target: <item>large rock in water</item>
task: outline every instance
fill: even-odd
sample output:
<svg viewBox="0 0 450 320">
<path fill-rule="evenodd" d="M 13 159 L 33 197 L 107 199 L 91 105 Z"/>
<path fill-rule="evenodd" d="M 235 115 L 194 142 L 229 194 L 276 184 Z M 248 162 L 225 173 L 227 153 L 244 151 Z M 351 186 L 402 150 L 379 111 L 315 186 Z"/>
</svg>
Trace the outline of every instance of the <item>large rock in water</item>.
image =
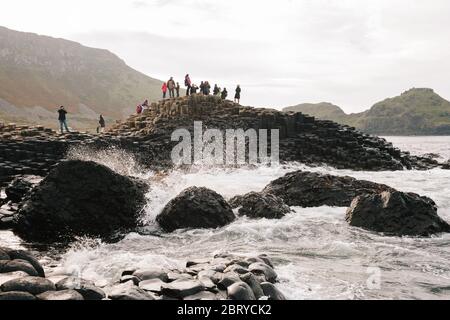
<svg viewBox="0 0 450 320">
<path fill-rule="evenodd" d="M 283 199 L 287 205 L 291 206 L 310 207 L 329 206 L 348 207 L 356 196 L 360 195 L 377 193 L 385 191 L 395 191 L 389 186 L 368 181 L 360 180 L 346 176 L 336 176 L 311 172 L 296 171 L 286 174 L 285 176 L 271 182 L 262 192 L 273 194 Z"/>
<path fill-rule="evenodd" d="M 192 228 L 214 228 L 221 227 L 230 223 L 235 219 L 235 217 L 231 207 L 222 196 L 213 191 L 206 188 L 191 187 L 185 190 L 175 198 L 171 200 L 157 217 L 156 220 L 164 230 L 170 232 L 177 229 Z"/>
<path fill-rule="evenodd" d="M 252 218 L 256 218 L 279 219 L 283 217 L 287 214 L 291 212 L 291 209 L 286 205 L 282 199 L 272 194 L 266 193 L 251 192 L 247 194 L 242 196 L 237 196 L 231 199 L 229 202 L 232 208 L 236 208 L 240 207 L 238 211 L 239 215 L 243 215 Z"/>
<path fill-rule="evenodd" d="M 51 172 L 27 197 L 19 211 L 19 215 L 15 230 L 18 235 L 29 241 L 51 242 L 56 241 L 64 242 L 73 240 L 77 236 L 86 236 L 99 237 L 105 240 L 109 240 L 120 232 L 128 230 L 137 226 L 139 214 L 145 203 L 146 184 L 134 179 L 120 175 L 105 166 L 93 162 L 77 161 L 64 162 Z"/>
<path fill-rule="evenodd" d="M 450 232 L 450 225 L 438 216 L 436 204 L 431 199 L 412 193 L 395 192 L 385 192 L 378 194 L 363 195 L 355 198 L 347 212 L 346 219 L 350 225 L 378 232 L 382 232 L 389 235 L 406 236 L 426 236 L 437 233 L 444 232 Z"/>
</svg>

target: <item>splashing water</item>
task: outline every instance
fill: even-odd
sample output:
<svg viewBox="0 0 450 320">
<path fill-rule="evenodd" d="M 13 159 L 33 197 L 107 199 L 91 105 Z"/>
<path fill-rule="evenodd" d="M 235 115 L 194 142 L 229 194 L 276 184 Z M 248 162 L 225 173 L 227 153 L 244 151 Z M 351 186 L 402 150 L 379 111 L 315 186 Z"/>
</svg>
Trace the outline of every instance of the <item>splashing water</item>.
<svg viewBox="0 0 450 320">
<path fill-rule="evenodd" d="M 385 237 L 375 233 L 348 226 L 344 219 L 346 208 L 325 207 L 315 208 L 294 208 L 294 212 L 279 220 L 239 218 L 230 225 L 214 230 L 181 230 L 168 234 L 143 234 L 131 233 L 118 243 L 108 244 L 93 240 L 83 239 L 59 256 L 58 267 L 53 273 L 69 273 L 76 265 L 81 271 L 82 277 L 99 282 L 117 280 L 123 270 L 158 266 L 170 268 L 181 268 L 188 259 L 209 257 L 222 252 L 230 252 L 242 255 L 267 254 L 273 258 L 276 270 L 280 278 L 279 288 L 291 299 L 450 299 L 450 234 L 437 235 L 429 238 L 397 237 Z M 154 219 L 166 204 L 181 191 L 190 186 L 203 186 L 213 189 L 227 198 L 252 191 L 260 191 L 271 181 L 293 170 L 307 170 L 354 177 L 387 184 L 402 191 L 410 191 L 431 197 L 438 204 L 440 216 L 450 222 L 450 171 L 436 169 L 427 171 L 377 172 L 358 172 L 322 167 L 312 168 L 296 163 L 275 167 L 261 166 L 254 168 L 234 168 L 194 167 L 188 170 L 177 169 L 161 175 L 136 170 L 135 163 L 122 153 L 113 154 L 109 151 L 107 160 L 102 163 L 120 172 L 128 172 L 138 176 L 148 175 L 151 189 L 148 194 L 148 203 L 142 219 L 150 226 L 155 226 Z M 379 285 L 374 287 L 369 283 L 374 270 L 379 270 Z M 99 155 L 84 153 L 84 160 L 98 159 Z M 434 152 L 424 145 L 425 152 Z M 128 165 L 134 168 L 124 169 Z"/>
</svg>

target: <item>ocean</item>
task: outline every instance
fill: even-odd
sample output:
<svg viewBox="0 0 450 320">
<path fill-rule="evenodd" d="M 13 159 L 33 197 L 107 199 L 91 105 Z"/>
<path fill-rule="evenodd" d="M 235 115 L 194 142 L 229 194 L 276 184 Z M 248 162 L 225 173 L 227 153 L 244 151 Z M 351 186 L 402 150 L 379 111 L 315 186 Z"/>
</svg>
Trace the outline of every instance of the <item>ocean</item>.
<svg viewBox="0 0 450 320">
<path fill-rule="evenodd" d="M 66 250 L 51 250 L 38 253 L 51 276 L 69 274 L 75 270 L 84 278 L 103 284 L 119 279 L 122 271 L 129 268 L 162 267 L 182 267 L 188 259 L 212 257 L 216 253 L 229 252 L 245 256 L 257 253 L 266 253 L 274 260 L 275 268 L 280 278 L 279 289 L 290 299 L 450 299 L 450 234 L 442 234 L 427 238 L 403 237 L 387 237 L 380 234 L 351 227 L 345 221 L 345 207 L 294 208 L 294 212 L 279 220 L 239 218 L 228 226 L 215 230 L 182 230 L 168 234 L 160 233 L 154 221 L 156 216 L 169 201 L 185 188 L 192 186 L 202 186 L 210 188 L 227 198 L 253 191 L 260 191 L 271 181 L 295 170 L 307 170 L 340 175 L 346 175 L 389 185 L 401 191 L 414 192 L 431 198 L 439 205 L 438 214 L 450 222 L 450 170 L 435 169 L 426 171 L 374 172 L 359 172 L 348 170 L 339 170 L 329 167 L 309 167 L 299 163 L 268 167 L 230 169 L 205 167 L 193 167 L 188 171 L 174 170 L 162 176 L 156 173 L 144 171 L 137 166 L 131 157 L 121 152 L 106 156 L 74 152 L 72 156 L 99 161 L 117 171 L 149 179 L 151 188 L 147 195 L 148 203 L 142 218 L 147 227 L 140 233 L 131 233 L 118 243 L 107 244 L 95 239 L 81 239 Z M 450 137 L 384 137 L 396 146 L 413 154 L 435 153 L 440 155 L 440 161 L 450 159 Z M 9 231 L 0 231 L 0 243 L 4 246 L 20 248 L 26 246 Z"/>
</svg>

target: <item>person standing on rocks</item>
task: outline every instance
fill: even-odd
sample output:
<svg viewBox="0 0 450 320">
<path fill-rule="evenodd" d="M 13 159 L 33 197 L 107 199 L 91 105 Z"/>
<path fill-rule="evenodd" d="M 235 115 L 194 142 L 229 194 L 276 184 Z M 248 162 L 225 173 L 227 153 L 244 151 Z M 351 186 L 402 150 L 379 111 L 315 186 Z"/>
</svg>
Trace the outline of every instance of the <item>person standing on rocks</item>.
<svg viewBox="0 0 450 320">
<path fill-rule="evenodd" d="M 221 94 L 221 99 L 224 100 L 227 98 L 228 94 L 227 90 L 228 89 L 224 88 Z"/>
<path fill-rule="evenodd" d="M 168 88 L 167 83 L 164 82 L 162 86 L 163 98 L 164 99 L 166 99 L 166 95 L 167 91 Z"/>
<path fill-rule="evenodd" d="M 213 93 L 215 96 L 219 95 L 220 91 L 220 90 L 217 84 L 214 85 Z"/>
<path fill-rule="evenodd" d="M 205 93 L 205 85 L 203 81 L 201 81 L 201 83 L 199 87 L 200 88 L 200 92 L 203 96 Z"/>
<path fill-rule="evenodd" d="M 106 125 L 105 121 L 102 115 L 100 115 L 99 122 L 100 127 L 99 128 L 99 132 L 102 133 L 104 132 Z"/>
<path fill-rule="evenodd" d="M 59 116 L 58 119 L 60 123 L 60 125 L 61 135 L 63 132 L 63 127 L 65 128 L 68 133 L 70 133 L 70 132 L 67 125 L 66 116 L 67 112 L 64 107 L 65 106 L 61 106 L 59 110 L 58 111 Z"/>
<path fill-rule="evenodd" d="M 167 83 L 168 88 L 169 92 L 169 97 L 171 98 L 175 98 L 175 90 L 176 84 L 174 80 L 173 81 L 173 77 L 171 77 Z"/>
<path fill-rule="evenodd" d="M 241 91 L 240 85 L 237 85 L 237 87 L 235 91 L 235 95 L 234 100 L 235 103 L 240 103 Z"/>
<path fill-rule="evenodd" d="M 176 84 L 175 91 L 176 89 L 176 95 L 178 99 L 180 96 L 180 85 L 178 81 Z"/>
<path fill-rule="evenodd" d="M 209 95 L 210 93 L 211 86 L 210 85 L 208 81 L 206 81 L 204 85 L 205 87 L 205 95 Z"/>
<path fill-rule="evenodd" d="M 188 73 L 185 77 L 185 85 L 187 89 L 186 90 L 186 96 L 189 96 L 191 93 L 191 87 L 192 85 L 191 80 L 189 75 Z"/>
</svg>

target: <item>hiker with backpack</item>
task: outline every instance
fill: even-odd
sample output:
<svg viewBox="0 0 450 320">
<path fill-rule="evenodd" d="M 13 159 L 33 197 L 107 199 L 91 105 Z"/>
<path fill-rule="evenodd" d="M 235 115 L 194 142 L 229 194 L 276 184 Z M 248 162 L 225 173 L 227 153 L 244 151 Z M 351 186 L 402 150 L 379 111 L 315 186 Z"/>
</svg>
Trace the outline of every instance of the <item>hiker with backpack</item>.
<svg viewBox="0 0 450 320">
<path fill-rule="evenodd" d="M 58 111 L 58 115 L 59 113 L 58 119 L 60 123 L 60 126 L 61 134 L 63 134 L 63 127 L 66 129 L 67 133 L 71 133 L 70 132 L 67 125 L 66 116 L 67 112 L 64 107 L 65 106 L 61 106 L 59 110 Z"/>
<path fill-rule="evenodd" d="M 162 89 L 163 95 L 163 99 L 166 99 L 166 95 L 168 88 L 167 83 L 164 82 L 161 89 Z"/>
<path fill-rule="evenodd" d="M 191 93 L 191 87 L 192 85 L 191 80 L 189 75 L 188 73 L 185 77 L 185 85 L 187 89 L 186 90 L 186 96 L 189 96 Z"/>
<path fill-rule="evenodd" d="M 175 98 L 175 90 L 176 84 L 174 80 L 173 81 L 173 77 L 171 77 L 167 83 L 167 85 L 169 92 L 169 97 L 171 98 Z"/>
<path fill-rule="evenodd" d="M 235 95 L 234 100 L 235 103 L 240 103 L 241 91 L 240 85 L 237 85 L 237 87 L 235 91 Z"/>
</svg>

